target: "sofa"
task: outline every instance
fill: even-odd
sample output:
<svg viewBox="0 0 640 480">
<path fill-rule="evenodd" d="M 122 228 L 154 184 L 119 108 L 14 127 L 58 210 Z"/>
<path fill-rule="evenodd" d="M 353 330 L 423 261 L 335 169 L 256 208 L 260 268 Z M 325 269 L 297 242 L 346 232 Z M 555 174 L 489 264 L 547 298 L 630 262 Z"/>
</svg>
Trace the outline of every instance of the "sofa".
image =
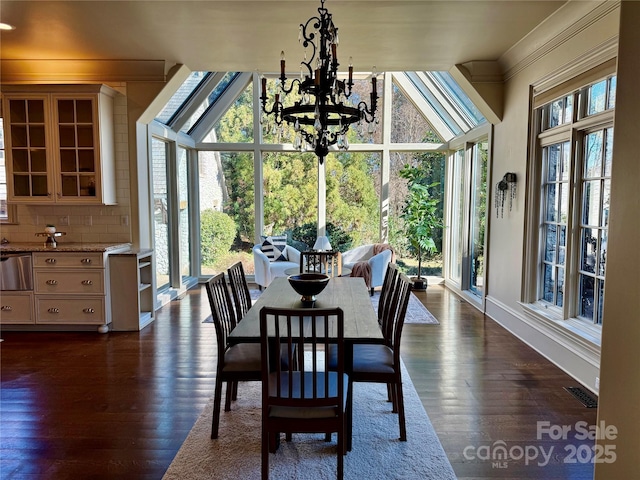
<svg viewBox="0 0 640 480">
<path fill-rule="evenodd" d="M 253 246 L 253 252 L 255 275 L 255 282 L 261 289 L 266 287 L 271 283 L 274 278 L 286 276 L 285 270 L 291 268 L 295 268 L 299 269 L 300 265 L 300 251 L 287 244 L 283 253 L 287 260 L 283 260 L 271 261 L 262 250 L 262 244 L 258 244 Z"/>
<path fill-rule="evenodd" d="M 374 255 L 374 250 L 380 249 L 380 244 L 366 244 L 342 253 L 342 262 L 343 268 L 353 269 L 356 263 L 365 261 L 369 264 L 371 272 L 371 279 L 369 287 L 372 295 L 375 287 L 382 286 L 388 264 L 392 261 L 393 255 L 393 250 L 389 248 L 382 251 Z"/>
</svg>

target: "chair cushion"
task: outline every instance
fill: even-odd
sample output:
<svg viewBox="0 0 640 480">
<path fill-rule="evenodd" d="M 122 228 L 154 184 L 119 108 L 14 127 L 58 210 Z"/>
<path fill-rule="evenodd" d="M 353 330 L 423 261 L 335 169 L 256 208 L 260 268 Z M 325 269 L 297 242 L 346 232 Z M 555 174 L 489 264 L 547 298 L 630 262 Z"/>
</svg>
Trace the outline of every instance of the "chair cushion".
<svg viewBox="0 0 640 480">
<path fill-rule="evenodd" d="M 393 364 L 393 353 L 392 349 L 385 345 L 379 344 L 355 344 L 353 347 L 353 362 L 351 371 L 355 374 L 360 373 L 394 373 Z M 329 369 L 334 370 L 337 363 L 337 350 L 330 345 L 329 360 Z"/>
<path fill-rule="evenodd" d="M 353 358 L 353 365 L 352 370 L 354 374 L 359 373 L 383 373 L 394 374 L 393 359 L 393 350 L 386 345 L 378 344 L 358 344 L 354 345 Z"/>
<path fill-rule="evenodd" d="M 284 277 L 288 275 L 284 272 L 287 270 L 293 268 L 299 269 L 299 263 L 288 261 L 279 261 L 275 262 L 270 262 L 269 267 L 270 274 L 272 279 L 278 277 Z"/>
<path fill-rule="evenodd" d="M 270 262 L 281 261 L 287 261 L 288 259 L 286 251 L 287 235 L 280 235 L 278 236 L 272 236 L 262 237 L 261 251 L 266 255 Z"/>
<path fill-rule="evenodd" d="M 269 412 L 269 417 L 310 419 L 311 418 L 334 418 L 337 414 L 337 406 L 327 406 L 319 407 L 307 406 L 295 407 L 289 406 L 271 405 Z M 293 398 L 313 398 L 312 383 L 313 372 L 293 372 L 292 395 Z M 328 372 L 329 378 L 329 396 L 337 396 L 337 385 L 338 377 L 337 372 Z M 277 373 L 270 374 L 269 384 L 270 396 L 277 396 Z M 318 396 L 324 395 L 325 372 L 317 372 L 318 380 Z M 342 378 L 344 391 L 343 406 L 343 412 L 346 408 L 346 402 L 349 382 L 347 374 L 343 374 Z M 280 374 L 282 387 L 288 387 L 289 375 L 286 371 Z M 303 373 L 305 377 L 305 390 L 302 395 L 300 377 Z M 283 389 L 282 396 L 286 396 L 288 392 Z"/>
<path fill-rule="evenodd" d="M 252 371 L 261 372 L 261 348 L 260 344 L 244 343 L 230 346 L 225 353 L 225 363 L 222 372 L 247 371 Z"/>
</svg>

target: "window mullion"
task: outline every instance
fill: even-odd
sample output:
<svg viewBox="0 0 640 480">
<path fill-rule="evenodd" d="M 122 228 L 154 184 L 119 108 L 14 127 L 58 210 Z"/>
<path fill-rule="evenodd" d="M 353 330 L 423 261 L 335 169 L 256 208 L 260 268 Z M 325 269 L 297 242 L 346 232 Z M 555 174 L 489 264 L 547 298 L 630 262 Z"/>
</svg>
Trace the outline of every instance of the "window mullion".
<svg viewBox="0 0 640 480">
<path fill-rule="evenodd" d="M 565 302 L 563 308 L 563 319 L 571 318 L 576 316 L 577 306 L 577 294 L 580 247 L 580 227 L 581 223 L 580 218 L 582 210 L 578 204 L 581 198 L 581 154 L 583 146 L 583 137 L 577 130 L 573 129 L 571 136 L 572 151 L 570 156 L 571 160 L 571 174 L 569 177 L 569 210 L 570 214 L 567 221 L 566 262 L 565 289 Z"/>
</svg>

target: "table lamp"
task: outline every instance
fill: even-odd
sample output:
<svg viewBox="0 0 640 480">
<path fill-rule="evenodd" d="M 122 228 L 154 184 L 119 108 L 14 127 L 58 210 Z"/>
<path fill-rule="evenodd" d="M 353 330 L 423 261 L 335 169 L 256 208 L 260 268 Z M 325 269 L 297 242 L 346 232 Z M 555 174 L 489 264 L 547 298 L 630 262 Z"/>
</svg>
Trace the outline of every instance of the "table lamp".
<svg viewBox="0 0 640 480">
<path fill-rule="evenodd" d="M 329 251 L 331 250 L 331 246 L 329 240 L 327 236 L 318 236 L 313 248 L 318 251 Z"/>
</svg>

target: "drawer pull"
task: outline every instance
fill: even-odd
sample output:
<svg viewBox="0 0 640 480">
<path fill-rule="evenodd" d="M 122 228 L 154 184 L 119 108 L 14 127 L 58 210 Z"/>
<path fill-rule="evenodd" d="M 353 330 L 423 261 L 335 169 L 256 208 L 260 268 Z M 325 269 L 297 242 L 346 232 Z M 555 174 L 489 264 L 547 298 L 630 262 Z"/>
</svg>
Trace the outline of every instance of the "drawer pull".
<svg viewBox="0 0 640 480">
<path fill-rule="evenodd" d="M 12 306 L 8 305 L 2 305 L 0 308 L 1 311 L 12 311 Z"/>
<path fill-rule="evenodd" d="M 51 280 L 47 280 L 46 283 L 48 285 L 56 285 L 58 284 L 57 280 L 49 279 Z"/>
<path fill-rule="evenodd" d="M 90 264 L 92 263 L 92 259 L 88 258 L 83 258 L 82 260 L 81 258 L 81 263 L 86 264 Z"/>
<path fill-rule="evenodd" d="M 88 286 L 93 285 L 93 284 L 92 280 L 84 280 L 83 279 L 82 284 Z"/>
<path fill-rule="evenodd" d="M 60 312 L 59 308 L 53 307 L 48 309 L 48 312 L 54 314 L 58 314 Z"/>
<path fill-rule="evenodd" d="M 55 264 L 56 263 L 56 259 L 54 258 L 47 258 L 45 261 L 45 263 L 51 264 Z"/>
<path fill-rule="evenodd" d="M 91 314 L 95 313 L 95 309 L 93 308 L 87 308 L 83 309 L 83 312 L 87 314 Z"/>
</svg>

